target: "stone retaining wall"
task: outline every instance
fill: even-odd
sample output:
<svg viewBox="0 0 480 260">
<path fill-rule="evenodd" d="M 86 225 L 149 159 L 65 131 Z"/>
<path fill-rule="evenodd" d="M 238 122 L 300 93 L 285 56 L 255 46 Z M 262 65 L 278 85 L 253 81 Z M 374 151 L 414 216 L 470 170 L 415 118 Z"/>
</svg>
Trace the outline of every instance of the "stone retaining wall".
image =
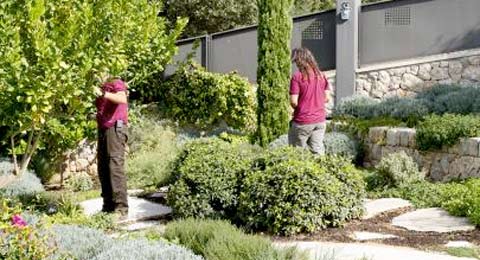
<svg viewBox="0 0 480 260">
<path fill-rule="evenodd" d="M 62 182 L 67 180 L 73 176 L 86 175 L 90 176 L 94 180 L 98 180 L 97 173 L 97 141 L 89 141 L 85 139 L 81 141 L 76 149 L 68 151 L 66 154 L 66 160 L 62 164 L 60 168 L 60 173 L 53 176 L 49 183 L 58 184 Z"/>
<path fill-rule="evenodd" d="M 438 84 L 454 84 L 467 85 L 480 83 L 480 49 L 467 50 L 425 57 L 364 66 L 356 71 L 356 93 L 362 95 L 369 96 L 377 99 L 381 99 L 396 96 L 404 97 L 407 96 L 413 96 L 417 93 Z M 327 71 L 326 75 L 333 89 L 335 88 L 335 71 Z M 333 103 L 327 107 L 333 108 Z"/>
<path fill-rule="evenodd" d="M 435 181 L 447 181 L 455 179 L 465 179 L 471 177 L 480 177 L 480 138 L 469 138 L 463 139 L 458 143 L 452 147 L 446 147 L 437 151 L 421 151 L 417 150 L 415 141 L 416 135 L 416 129 L 404 128 L 374 127 L 369 130 L 368 138 L 365 143 L 366 147 L 365 166 L 371 166 L 375 165 L 385 156 L 391 153 L 403 151 L 412 157 L 429 178 Z"/>
<path fill-rule="evenodd" d="M 385 64 L 381 66 L 371 66 L 361 70 L 357 73 L 356 86 L 356 93 L 380 99 L 396 96 L 413 96 L 417 93 L 438 84 L 455 84 L 468 85 L 480 82 L 480 54 L 478 50 L 473 51 L 466 51 L 425 58 L 420 58 L 409 62 Z"/>
</svg>

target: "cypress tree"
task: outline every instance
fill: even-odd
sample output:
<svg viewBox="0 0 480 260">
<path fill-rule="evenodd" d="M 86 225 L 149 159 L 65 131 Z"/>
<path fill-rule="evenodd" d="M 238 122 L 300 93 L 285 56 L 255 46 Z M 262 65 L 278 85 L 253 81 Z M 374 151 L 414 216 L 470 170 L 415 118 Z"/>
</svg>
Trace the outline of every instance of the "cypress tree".
<svg viewBox="0 0 480 260">
<path fill-rule="evenodd" d="M 290 51 L 290 45 L 292 30 L 292 19 L 290 12 L 293 4 L 293 0 L 258 0 L 259 21 L 258 32 L 258 66 L 257 73 L 258 93 L 257 128 L 256 139 L 261 146 L 266 146 L 272 141 L 288 131 L 289 109 L 289 98 L 288 89 L 291 70 Z"/>
</svg>

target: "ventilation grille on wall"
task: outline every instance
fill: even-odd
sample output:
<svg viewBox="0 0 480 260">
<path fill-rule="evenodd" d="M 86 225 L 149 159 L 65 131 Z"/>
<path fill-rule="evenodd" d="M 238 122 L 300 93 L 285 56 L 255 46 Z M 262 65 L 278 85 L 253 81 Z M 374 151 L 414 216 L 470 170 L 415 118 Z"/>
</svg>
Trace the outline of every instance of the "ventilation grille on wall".
<svg viewBox="0 0 480 260">
<path fill-rule="evenodd" d="M 388 10 L 385 11 L 385 26 L 409 26 L 411 23 L 411 11 L 410 7 L 398 7 L 396 8 L 392 8 Z"/>
<path fill-rule="evenodd" d="M 316 20 L 302 32 L 302 39 L 305 40 L 322 40 L 324 37 L 324 22 L 320 20 Z"/>
</svg>

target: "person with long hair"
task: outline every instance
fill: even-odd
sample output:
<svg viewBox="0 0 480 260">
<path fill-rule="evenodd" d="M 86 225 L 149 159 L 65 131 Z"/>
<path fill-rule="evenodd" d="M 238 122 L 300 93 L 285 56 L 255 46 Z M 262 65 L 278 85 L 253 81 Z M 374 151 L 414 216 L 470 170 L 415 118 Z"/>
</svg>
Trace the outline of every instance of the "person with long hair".
<svg viewBox="0 0 480 260">
<path fill-rule="evenodd" d="M 293 50 L 292 55 L 292 60 L 296 65 L 298 69 L 292 76 L 290 86 L 290 103 L 294 111 L 288 136 L 289 145 L 299 147 L 307 148 L 315 154 L 323 155 L 325 152 L 323 141 L 326 128 L 326 113 L 325 104 L 328 103 L 328 92 L 330 89 L 329 83 L 324 74 L 319 68 L 315 58 L 309 50 L 305 48 L 298 48 Z"/>
</svg>

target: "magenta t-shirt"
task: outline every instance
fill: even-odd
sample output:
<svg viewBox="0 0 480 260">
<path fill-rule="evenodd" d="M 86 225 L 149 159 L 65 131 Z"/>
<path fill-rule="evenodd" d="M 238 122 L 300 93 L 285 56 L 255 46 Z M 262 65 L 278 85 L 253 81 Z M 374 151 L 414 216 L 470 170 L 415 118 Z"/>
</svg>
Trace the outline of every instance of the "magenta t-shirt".
<svg viewBox="0 0 480 260">
<path fill-rule="evenodd" d="M 313 73 L 310 76 L 310 81 L 306 78 L 304 79 L 301 72 L 297 71 L 294 74 L 291 80 L 290 87 L 290 95 L 299 95 L 298 100 L 298 104 L 294 112 L 293 121 L 298 124 L 310 124 L 324 122 L 326 119 L 325 100 L 326 90 L 330 89 L 328 81 L 322 73 L 319 77 L 315 77 Z"/>
<path fill-rule="evenodd" d="M 122 120 L 126 125 L 128 122 L 128 104 L 116 104 L 106 99 L 106 98 L 101 97 L 96 99 L 97 115 L 97 121 L 98 127 L 103 129 L 107 129 L 115 125 L 115 121 Z M 111 82 L 104 83 L 102 87 L 103 91 L 107 92 L 116 93 L 122 91 L 127 91 L 127 85 L 121 80 L 115 80 Z"/>
</svg>

